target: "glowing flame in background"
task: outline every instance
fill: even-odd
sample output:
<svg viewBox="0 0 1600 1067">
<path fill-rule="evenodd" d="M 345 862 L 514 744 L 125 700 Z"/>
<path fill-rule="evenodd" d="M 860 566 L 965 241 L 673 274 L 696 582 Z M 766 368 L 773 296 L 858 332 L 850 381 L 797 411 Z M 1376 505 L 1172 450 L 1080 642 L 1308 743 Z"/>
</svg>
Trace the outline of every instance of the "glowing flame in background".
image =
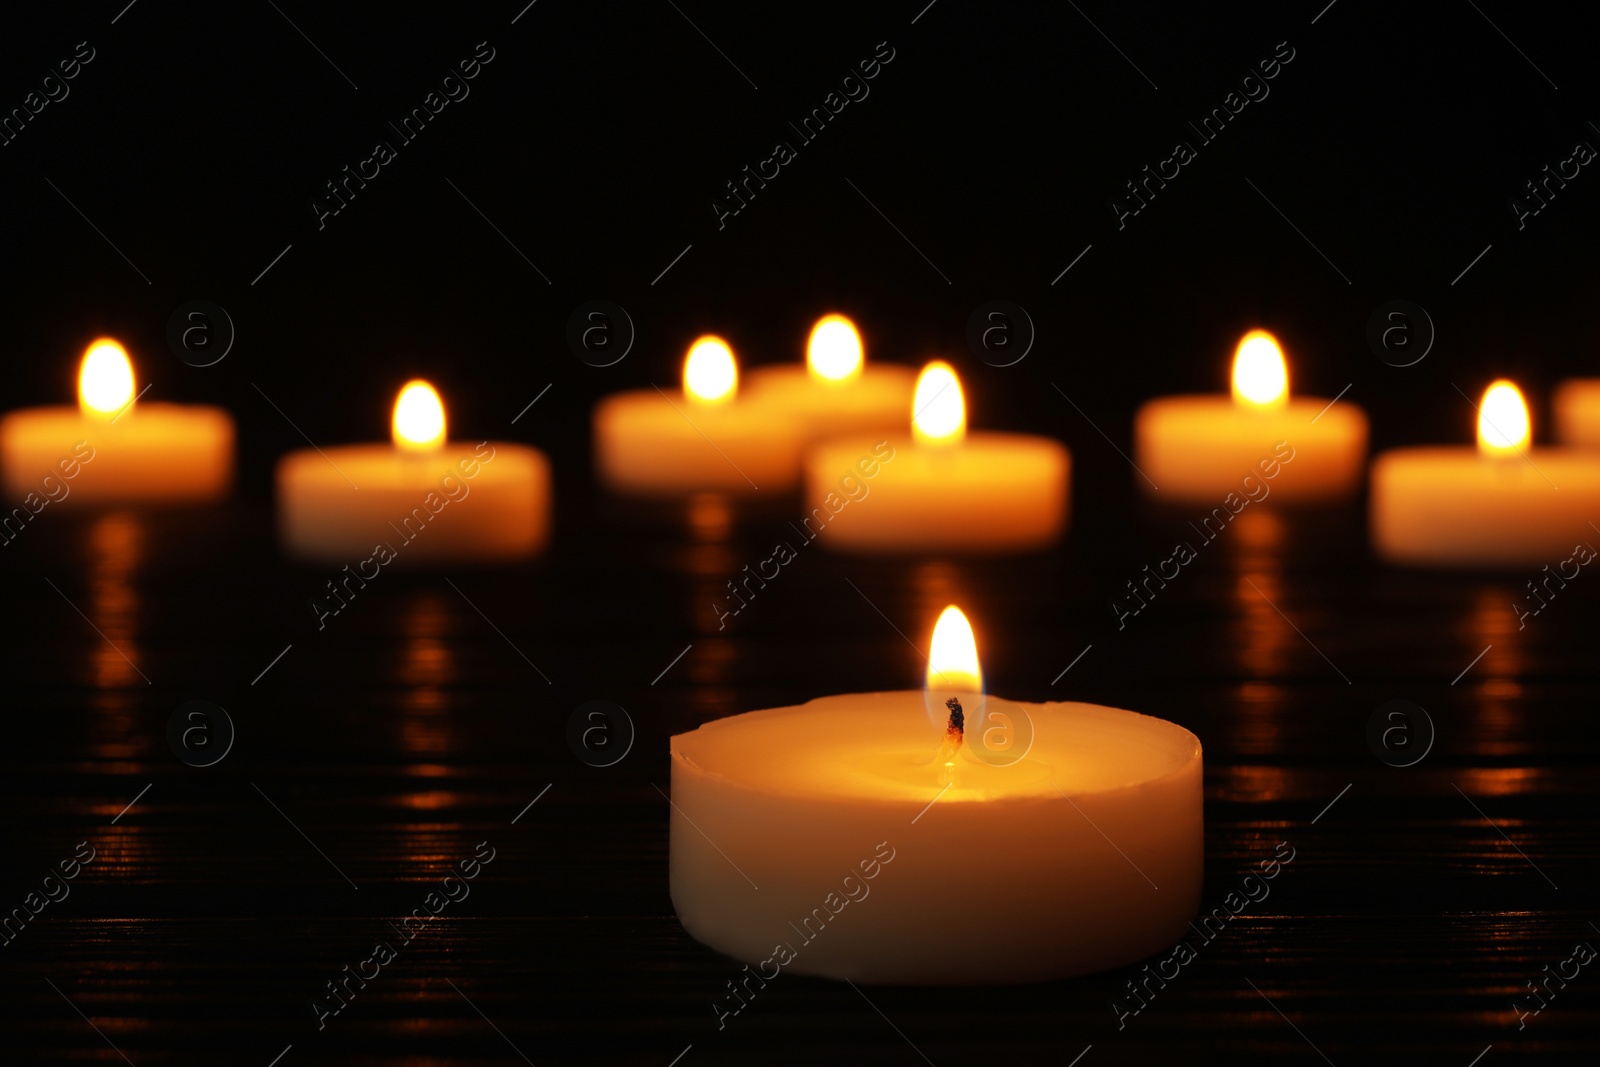
<svg viewBox="0 0 1600 1067">
<path fill-rule="evenodd" d="M 964 398 L 959 381 L 952 367 L 943 361 L 935 361 L 928 364 L 919 375 L 913 399 L 912 418 L 914 437 L 919 444 L 940 446 L 959 443 L 966 434 L 966 416 Z"/>
<path fill-rule="evenodd" d="M 134 397 L 134 378 L 130 360 L 124 348 L 116 340 L 101 338 L 93 342 L 86 350 L 80 366 L 78 389 L 80 409 L 85 414 L 99 418 L 109 419 L 130 406 Z"/>
<path fill-rule="evenodd" d="M 1236 350 L 1232 374 L 1232 394 L 1236 404 L 1256 408 L 1277 408 L 1286 404 L 1288 397 L 1288 380 L 1286 364 L 1281 348 L 1273 334 L 1264 330 L 1252 330 L 1242 338 Z"/>
<path fill-rule="evenodd" d="M 426 381 L 417 379 L 404 384 L 397 397 L 392 416 L 392 435 L 395 445 L 402 450 L 414 452 L 432 452 L 441 448 L 446 438 L 446 422 L 442 402 L 436 390 Z"/>
<path fill-rule="evenodd" d="M 692 344 L 684 362 L 683 373 L 683 389 L 686 396 L 697 403 L 709 406 L 727 403 L 736 395 L 738 384 L 738 369 L 732 350 L 720 337 L 708 335 L 698 339 Z"/>
<path fill-rule="evenodd" d="M 810 334 L 807 347 L 807 363 L 812 378 L 831 384 L 844 384 L 861 376 L 864 362 L 863 345 L 859 333 L 851 320 L 843 315 L 830 314 L 817 321 Z"/>
<path fill-rule="evenodd" d="M 1493 456 L 1502 456 L 1518 452 L 1531 439 L 1531 427 L 1527 406 L 1521 393 L 1515 384 L 1505 378 L 1494 382 L 1487 388 L 1479 408 L 1477 436 L 1480 453 Z"/>
</svg>

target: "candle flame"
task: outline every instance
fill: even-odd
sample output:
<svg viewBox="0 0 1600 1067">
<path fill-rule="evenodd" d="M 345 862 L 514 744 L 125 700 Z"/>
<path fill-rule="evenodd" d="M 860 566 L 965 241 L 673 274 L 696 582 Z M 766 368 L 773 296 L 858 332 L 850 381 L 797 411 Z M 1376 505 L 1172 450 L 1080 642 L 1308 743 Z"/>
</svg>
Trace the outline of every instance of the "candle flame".
<svg viewBox="0 0 1600 1067">
<path fill-rule="evenodd" d="M 130 360 L 124 348 L 116 340 L 101 338 L 94 341 L 86 350 L 80 366 L 78 389 L 80 409 L 86 414 L 99 418 L 108 418 L 116 415 L 130 406 L 134 398 L 134 378 Z"/>
<path fill-rule="evenodd" d="M 413 452 L 433 452 L 442 447 L 446 438 L 446 422 L 442 401 L 433 386 L 425 380 L 415 379 L 405 384 L 399 392 L 393 409 L 392 434 L 394 444 L 402 450 Z"/>
<path fill-rule="evenodd" d="M 862 340 L 852 321 L 843 315 L 830 314 L 818 320 L 810 334 L 807 347 L 808 368 L 813 379 L 832 384 L 844 384 L 860 376 L 864 361 Z"/>
<path fill-rule="evenodd" d="M 953 692 L 981 692 L 983 685 L 974 632 L 969 621 L 959 607 L 951 605 L 943 609 L 936 623 L 931 637 L 925 685 L 930 689 Z"/>
<path fill-rule="evenodd" d="M 695 402 L 706 405 L 718 405 L 732 400 L 736 393 L 738 384 L 738 369 L 732 350 L 724 340 L 713 335 L 699 337 L 691 346 L 684 363 L 683 372 L 683 387 L 685 395 Z"/>
<path fill-rule="evenodd" d="M 1232 393 L 1236 404 L 1257 408 L 1272 408 L 1284 406 L 1288 397 L 1288 379 L 1285 359 L 1276 338 L 1267 330 L 1251 330 L 1241 340 L 1236 350 L 1232 375 Z"/>
<path fill-rule="evenodd" d="M 932 361 L 922 370 L 915 388 L 912 411 L 914 437 L 920 444 L 951 444 L 960 442 L 966 434 L 966 416 L 964 400 L 960 383 L 952 367 L 943 361 Z"/>
<path fill-rule="evenodd" d="M 955 605 L 945 607 L 936 622 L 930 642 L 924 697 L 929 719 L 938 737 L 934 760 L 941 767 L 940 778 L 947 785 L 953 783 L 956 756 L 961 751 L 966 729 L 975 726 L 984 706 L 982 677 L 973 630 L 964 613 Z"/>
<path fill-rule="evenodd" d="M 1522 394 L 1514 383 L 1504 378 L 1490 384 L 1483 397 L 1479 409 L 1477 436 L 1480 453 L 1487 455 L 1506 455 L 1517 451 L 1531 439 L 1531 428 L 1528 410 Z"/>
</svg>

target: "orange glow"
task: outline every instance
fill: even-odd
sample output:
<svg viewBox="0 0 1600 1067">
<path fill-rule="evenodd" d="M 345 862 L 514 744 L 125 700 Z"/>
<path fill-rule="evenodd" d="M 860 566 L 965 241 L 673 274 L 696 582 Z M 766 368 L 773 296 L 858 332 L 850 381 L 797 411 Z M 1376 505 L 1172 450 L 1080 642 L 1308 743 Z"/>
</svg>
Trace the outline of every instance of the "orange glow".
<svg viewBox="0 0 1600 1067">
<path fill-rule="evenodd" d="M 952 367 L 943 361 L 933 361 L 925 366 L 918 378 L 913 399 L 912 418 L 914 438 L 921 445 L 944 445 L 960 443 L 966 432 L 966 413 L 961 385 Z"/>
<path fill-rule="evenodd" d="M 720 544 L 727 541 L 733 528 L 733 510 L 725 496 L 718 493 L 697 493 L 687 501 L 687 519 L 692 542 L 696 544 Z"/>
<path fill-rule="evenodd" d="M 416 379 L 404 384 L 397 397 L 392 416 L 392 436 L 395 445 L 406 452 L 433 452 L 441 448 L 446 438 L 446 421 L 442 402 L 436 390 L 427 381 Z"/>
<path fill-rule="evenodd" d="M 116 340 L 101 338 L 93 342 L 86 350 L 80 366 L 78 390 L 80 408 L 87 416 L 110 419 L 132 405 L 134 397 L 134 378 L 130 360 L 124 348 Z"/>
<path fill-rule="evenodd" d="M 736 360 L 730 347 L 722 338 L 706 334 L 692 344 L 684 362 L 683 373 L 683 391 L 690 400 L 703 405 L 718 405 L 731 401 L 736 394 L 738 385 L 738 372 Z"/>
<path fill-rule="evenodd" d="M 144 560 L 147 531 L 144 518 L 134 513 L 113 511 L 96 518 L 89 530 L 87 545 L 89 552 L 87 615 L 103 640 L 95 641 L 91 656 L 94 684 L 104 691 L 149 683 L 136 665 L 143 657 L 140 638 L 140 624 L 144 611 L 136 579 Z"/>
<path fill-rule="evenodd" d="M 844 384 L 860 376 L 864 364 L 863 346 L 859 333 L 851 320 L 843 315 L 830 314 L 818 320 L 810 334 L 807 347 L 808 368 L 813 379 L 830 384 Z"/>
<path fill-rule="evenodd" d="M 1232 394 L 1236 404 L 1254 408 L 1274 408 L 1283 406 L 1288 400 L 1288 380 L 1286 364 L 1281 348 L 1273 334 L 1264 330 L 1252 330 L 1242 338 L 1236 350 L 1232 374 Z"/>
<path fill-rule="evenodd" d="M 1531 427 L 1528 410 L 1522 394 L 1514 383 L 1504 378 L 1492 383 L 1485 392 L 1479 410 L 1477 437 L 1480 453 L 1487 455 L 1508 455 L 1518 451 L 1531 439 Z"/>
</svg>

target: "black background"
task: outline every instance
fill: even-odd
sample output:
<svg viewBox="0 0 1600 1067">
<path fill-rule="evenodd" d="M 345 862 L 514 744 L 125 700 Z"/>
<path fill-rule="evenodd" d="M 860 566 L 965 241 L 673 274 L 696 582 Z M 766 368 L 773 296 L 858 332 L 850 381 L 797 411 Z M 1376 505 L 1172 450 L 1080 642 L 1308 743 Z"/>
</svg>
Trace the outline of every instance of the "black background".
<svg viewBox="0 0 1600 1067">
<path fill-rule="evenodd" d="M 0 152 L 3 406 L 70 402 L 81 348 L 101 333 L 123 339 L 153 400 L 218 403 L 239 421 L 239 489 L 227 505 L 199 512 L 43 516 L 4 551 L 8 735 L 0 824 L 6 909 L 84 838 L 103 856 L 4 953 L 6 1031 L 19 1062 L 122 1061 L 70 1003 L 135 1063 L 295 1063 L 521 1062 L 628 1062 L 811 1062 L 1056 1063 L 1264 1057 L 1346 1063 L 1592 1056 L 1597 1003 L 1587 970 L 1520 1031 L 1511 998 L 1594 931 L 1594 595 L 1581 580 L 1520 632 L 1511 606 L 1528 577 L 1400 573 L 1370 560 L 1359 506 L 1250 522 L 1120 633 L 1107 603 L 1188 517 L 1143 505 L 1123 457 L 1137 403 L 1159 393 L 1225 390 L 1231 346 L 1248 327 L 1272 328 L 1289 351 L 1294 390 L 1365 406 L 1375 446 L 1471 439 L 1476 394 L 1501 374 L 1524 385 L 1543 441 L 1554 384 L 1592 367 L 1595 195 L 1588 166 L 1519 231 L 1511 199 L 1597 132 L 1591 23 L 1572 10 L 1446 4 L 1024 5 L 703 4 L 219 5 L 118 1 L 9 12 L 0 45 L 0 108 L 10 110 L 84 40 L 96 58 Z M 1285 839 L 1301 850 L 1285 879 L 1122 1032 L 1108 1006 L 1132 971 L 1012 990 L 873 990 L 789 976 L 720 1033 L 707 1005 L 737 969 L 684 935 L 666 897 L 666 737 L 719 715 L 837 692 L 915 686 L 931 619 L 952 598 L 976 618 L 994 690 L 1017 699 L 1079 698 L 1161 714 L 1199 733 L 1207 752 L 1208 903 Z M 1009 560 L 858 560 L 814 554 L 720 633 L 710 604 L 803 505 L 734 503 L 728 530 L 708 510 L 622 503 L 597 491 L 589 468 L 589 410 L 607 392 L 674 380 L 686 341 L 715 329 L 751 364 L 798 359 L 809 323 L 830 309 L 855 316 L 874 360 L 953 360 L 977 426 L 1045 432 L 1074 450 L 1073 531 L 1057 551 Z M 332 575 L 288 565 L 271 538 L 271 463 L 291 448 L 384 438 L 395 388 L 417 374 L 440 386 L 457 438 L 531 441 L 556 463 L 556 535 L 543 560 L 502 571 L 388 577 L 319 633 L 307 602 Z M 309 1000 L 482 839 L 500 851 L 476 889 L 319 1034 Z M 309 203 L 484 40 L 496 58 L 321 230 Z M 214 769 L 187 769 L 165 748 L 166 715 L 190 697 L 225 705 L 240 729 L 235 751 Z M 1393 770 L 1366 749 L 1367 715 L 1394 696 L 1428 707 L 1440 737 L 1425 763 Z M 628 707 L 640 737 L 616 768 L 584 767 L 564 742 L 570 710 L 600 696 Z M 601 370 L 575 359 L 563 337 L 572 308 L 597 297 L 625 306 L 639 333 L 627 359 Z M 990 368 L 965 351 L 967 316 L 992 297 L 1025 306 L 1039 337 L 1021 364 Z M 207 369 L 180 363 L 163 341 L 172 309 L 197 297 L 225 306 L 238 331 L 231 354 Z M 1372 309 L 1400 297 L 1427 308 L 1439 337 L 1420 365 L 1387 367 L 1364 341 Z M 1295 56 L 1211 145 L 1187 129 L 1285 40 Z M 788 129 L 885 40 L 895 56 L 811 145 Z M 1182 138 L 1199 156 L 1120 230 L 1109 201 Z M 781 138 L 799 157 L 720 230 L 710 202 Z M 958 922 L 1005 901 L 957 901 Z"/>
</svg>

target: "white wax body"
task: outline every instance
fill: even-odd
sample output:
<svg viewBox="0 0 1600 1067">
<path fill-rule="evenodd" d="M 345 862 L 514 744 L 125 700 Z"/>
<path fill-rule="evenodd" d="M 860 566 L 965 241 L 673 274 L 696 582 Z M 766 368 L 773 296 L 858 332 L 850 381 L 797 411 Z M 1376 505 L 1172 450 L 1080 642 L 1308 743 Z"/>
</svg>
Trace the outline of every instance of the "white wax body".
<svg viewBox="0 0 1600 1067">
<path fill-rule="evenodd" d="M 1025 759 L 1005 768 L 957 758 L 956 783 L 942 793 L 931 758 L 933 747 L 921 690 L 826 697 L 800 706 L 734 715 L 673 737 L 669 881 L 676 914 L 692 937 L 738 960 L 758 965 L 786 943 L 795 954 L 783 970 L 867 983 L 976 985 L 1050 980 L 1100 971 L 1149 956 L 1176 943 L 1197 911 L 1203 876 L 1202 750 L 1194 734 L 1169 722 L 1118 709 L 1079 703 L 1021 704 L 990 697 L 988 710 L 1031 719 L 1035 738 Z M 869 878 L 867 862 L 890 850 L 894 856 Z M 865 896 L 842 881 L 847 875 L 866 888 Z M 848 891 L 860 898 L 838 907 Z"/>
<path fill-rule="evenodd" d="M 1137 479 L 1146 495 L 1161 502 L 1218 504 L 1230 492 L 1239 493 L 1246 475 L 1261 483 L 1267 470 L 1277 468 L 1263 502 L 1298 503 L 1332 502 L 1353 495 L 1359 487 L 1367 455 L 1368 421 L 1362 409 L 1348 402 L 1333 404 L 1322 398 L 1292 398 L 1279 409 L 1255 409 L 1236 404 L 1230 396 L 1187 395 L 1158 398 L 1141 405 L 1134 420 L 1135 462 L 1149 480 Z M 1284 441 L 1294 457 L 1285 464 L 1274 451 Z"/>
<path fill-rule="evenodd" d="M 858 477 L 868 494 L 829 517 L 828 495 L 843 496 L 839 481 L 884 439 L 834 440 L 812 448 L 806 459 L 806 503 L 823 508 L 820 544 L 843 552 L 948 551 L 983 553 L 1021 552 L 1047 547 L 1059 540 L 1067 527 L 1071 461 L 1069 451 L 1059 442 L 1039 436 L 1001 433 L 969 433 L 962 441 L 945 445 L 925 445 L 905 436 L 887 438 L 895 453 L 871 478 Z"/>
<path fill-rule="evenodd" d="M 837 384 L 817 379 L 804 365 L 755 368 L 749 372 L 746 390 L 749 401 L 794 419 L 807 441 L 814 442 L 833 437 L 909 433 L 917 372 L 911 368 L 893 365 L 866 365 L 855 380 Z"/>
<path fill-rule="evenodd" d="M 1554 396 L 1553 402 L 1557 439 L 1565 444 L 1588 447 L 1600 447 L 1600 379 L 1571 379 L 1561 383 Z"/>
<path fill-rule="evenodd" d="M 63 406 L 34 408 L 9 413 L 0 422 L 0 463 L 6 495 L 18 504 L 27 493 L 62 492 L 42 484 L 46 475 L 67 488 L 59 503 L 64 506 L 139 503 L 195 503 L 222 498 L 231 488 L 234 463 L 234 422 L 227 412 L 211 406 L 135 403 L 112 421 L 84 415 L 79 408 Z M 81 440 L 87 448 L 74 449 Z"/>
<path fill-rule="evenodd" d="M 602 480 L 613 490 L 638 495 L 678 495 L 700 491 L 773 492 L 792 489 L 798 478 L 802 433 L 788 416 L 736 398 L 722 405 L 705 405 L 689 400 L 683 394 L 652 390 L 629 391 L 605 398 L 594 408 L 593 425 L 596 464 Z"/>
<path fill-rule="evenodd" d="M 1485 456 L 1471 446 L 1396 449 L 1379 455 L 1372 465 L 1369 525 L 1374 550 L 1392 563 L 1454 567 L 1537 565 L 1556 562 L 1570 555 L 1575 544 L 1595 536 L 1589 523 L 1600 516 L 1600 453 L 1576 449 L 1526 449 L 1525 455 Z"/>
<path fill-rule="evenodd" d="M 296 451 L 280 459 L 276 470 L 279 537 L 286 552 L 303 560 L 355 564 L 386 544 L 401 565 L 458 561 L 495 562 L 525 558 L 541 550 L 547 541 L 551 515 L 550 464 L 541 451 L 507 442 L 486 442 L 477 446 L 452 442 L 433 453 L 403 452 L 391 445 L 371 444 Z"/>
</svg>

